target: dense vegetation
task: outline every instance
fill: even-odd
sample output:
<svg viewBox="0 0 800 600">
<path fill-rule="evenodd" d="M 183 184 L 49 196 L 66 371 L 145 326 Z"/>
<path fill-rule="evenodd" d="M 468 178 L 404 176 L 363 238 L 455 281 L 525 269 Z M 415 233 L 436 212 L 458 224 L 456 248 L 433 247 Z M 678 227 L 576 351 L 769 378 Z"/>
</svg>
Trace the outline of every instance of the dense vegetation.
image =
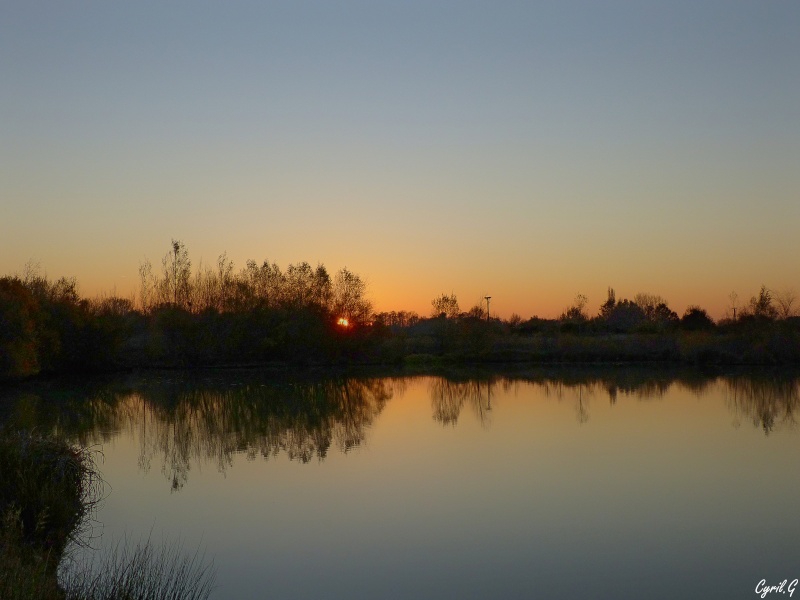
<svg viewBox="0 0 800 600">
<path fill-rule="evenodd" d="M 133 368 L 279 364 L 290 365 L 322 365 L 362 363 L 427 364 L 444 361 L 537 362 L 667 361 L 706 364 L 784 364 L 800 362 L 800 317 L 794 316 L 792 294 L 776 295 L 765 287 L 737 312 L 734 299 L 733 316 L 715 323 L 701 307 L 690 307 L 680 318 L 662 298 L 649 294 L 618 300 L 612 289 L 596 317 L 586 314 L 586 298 L 581 296 L 556 319 L 488 318 L 481 303 L 462 313 L 454 294 L 435 297 L 428 319 L 409 312 L 373 313 L 362 277 L 344 268 L 332 277 L 322 264 L 315 268 L 304 262 L 282 269 L 274 263 L 249 261 L 238 273 L 223 253 L 213 267 L 201 266 L 194 271 L 184 244 L 174 240 L 157 274 L 147 260 L 140 267 L 140 286 L 135 298 L 104 297 L 91 300 L 79 297 L 76 280 L 64 278 L 52 281 L 34 271 L 0 278 L 0 379 L 17 379 L 39 374 L 112 371 Z"/>
<path fill-rule="evenodd" d="M 163 261 L 161 276 L 154 275 L 148 262 L 140 268 L 141 284 L 137 300 L 109 296 L 92 300 L 79 297 L 76 280 L 63 278 L 54 282 L 30 269 L 23 277 L 0 277 L 0 378 L 19 378 L 42 373 L 112 370 L 131 367 L 213 365 L 277 362 L 302 364 L 352 361 L 375 350 L 375 328 L 368 326 L 372 310 L 365 296 L 366 286 L 359 276 L 343 268 L 332 278 L 323 265 L 313 268 L 307 263 L 291 265 L 284 271 L 266 261 L 260 266 L 251 261 L 238 275 L 223 254 L 214 270 L 199 268 L 193 276 L 186 248 L 176 241 Z"/>
</svg>

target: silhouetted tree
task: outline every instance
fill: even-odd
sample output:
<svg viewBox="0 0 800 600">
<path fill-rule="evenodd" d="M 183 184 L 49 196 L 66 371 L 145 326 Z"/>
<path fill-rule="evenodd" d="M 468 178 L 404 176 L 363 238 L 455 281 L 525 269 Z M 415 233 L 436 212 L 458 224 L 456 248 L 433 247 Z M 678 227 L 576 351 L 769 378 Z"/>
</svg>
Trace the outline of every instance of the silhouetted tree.
<svg viewBox="0 0 800 600">
<path fill-rule="evenodd" d="M 608 287 L 608 296 L 606 301 L 600 306 L 599 316 L 604 319 L 608 319 L 616 305 L 616 300 L 614 288 Z"/>
<path fill-rule="evenodd" d="M 692 331 L 713 329 L 715 325 L 714 321 L 710 317 L 705 310 L 697 306 L 688 306 L 680 322 L 681 329 Z"/>
<path fill-rule="evenodd" d="M 250 274 L 252 282 L 256 289 L 256 295 L 266 307 L 276 307 L 280 303 L 281 295 L 285 278 L 279 267 L 275 262 L 271 263 L 265 259 L 260 267 L 256 270 L 254 261 L 248 262 L 248 271 Z"/>
<path fill-rule="evenodd" d="M 749 311 L 754 317 L 769 320 L 776 318 L 778 313 L 772 302 L 773 300 L 771 292 L 766 286 L 762 285 L 758 295 L 751 298 L 749 305 Z"/>
<path fill-rule="evenodd" d="M 486 312 L 482 305 L 482 303 L 478 302 L 469 309 L 465 314 L 465 316 L 475 319 L 486 319 Z"/>
<path fill-rule="evenodd" d="M 795 315 L 796 311 L 794 307 L 796 299 L 796 294 L 794 290 L 790 288 L 786 288 L 782 290 L 774 293 L 774 300 L 777 305 L 777 312 L 779 317 L 785 319 Z"/>
<path fill-rule="evenodd" d="M 313 275 L 311 291 L 314 303 L 320 307 L 330 310 L 334 297 L 335 292 L 334 285 L 324 265 L 318 264 Z M 349 282 L 351 293 L 358 293 L 359 297 L 359 301 L 366 302 L 366 283 L 363 282 L 358 275 L 353 274 L 345 269 L 349 275 L 342 274 L 343 278 L 349 277 L 353 280 Z M 359 306 L 354 312 L 354 314 L 362 313 L 361 318 L 366 319 L 371 311 L 371 305 L 369 306 Z"/>
<path fill-rule="evenodd" d="M 455 294 L 446 295 L 444 293 L 433 299 L 431 303 L 433 308 L 432 312 L 432 316 L 436 317 L 443 316 L 447 318 L 456 318 L 460 313 L 459 303 Z"/>
<path fill-rule="evenodd" d="M 634 297 L 633 302 L 639 306 L 648 320 L 653 322 L 657 321 L 656 312 L 660 305 L 667 306 L 667 301 L 659 295 L 647 293 L 637 293 Z"/>
<path fill-rule="evenodd" d="M 164 278 L 161 284 L 161 302 L 170 303 L 183 308 L 187 307 L 190 300 L 190 290 L 191 264 L 186 247 L 181 241 L 172 239 L 171 250 L 162 258 L 162 266 Z"/>
<path fill-rule="evenodd" d="M 679 318 L 677 314 L 669 308 L 666 302 L 661 301 L 656 304 L 652 303 L 656 300 L 642 303 L 641 298 L 636 303 L 642 310 L 645 316 L 646 321 L 640 328 L 641 331 L 654 333 L 665 330 L 677 325 L 679 322 Z M 653 297 L 657 300 L 661 297 Z"/>
<path fill-rule="evenodd" d="M 738 294 L 733 290 L 728 296 L 730 303 L 730 312 L 732 320 L 736 320 L 737 316 L 737 310 Z"/>
<path fill-rule="evenodd" d="M 218 257 L 217 264 L 217 271 L 216 288 L 217 294 L 217 308 L 221 311 L 231 310 L 235 284 L 233 276 L 234 268 L 234 263 L 227 258 L 227 254 L 224 252 Z"/>
<path fill-rule="evenodd" d="M 366 297 L 366 284 L 359 276 L 343 267 L 336 275 L 333 286 L 333 309 L 336 316 L 345 318 L 351 323 L 358 323 L 363 324 L 369 321 L 372 310 L 371 304 Z"/>
<path fill-rule="evenodd" d="M 509 317 L 507 321 L 508 325 L 512 327 L 512 328 L 516 328 L 518 326 L 522 323 L 522 319 L 520 315 L 515 312 Z"/>
<path fill-rule="evenodd" d="M 140 263 L 139 270 L 140 285 L 139 292 L 139 301 L 140 307 L 143 313 L 149 312 L 154 302 L 154 289 L 155 285 L 152 270 L 152 266 L 149 260 L 146 258 Z"/>
<path fill-rule="evenodd" d="M 392 311 L 390 312 L 384 312 L 374 316 L 374 317 L 388 327 L 409 327 L 417 324 L 420 320 L 419 315 L 413 311 Z"/>
<path fill-rule="evenodd" d="M 565 310 L 560 317 L 560 320 L 565 321 L 580 322 L 584 322 L 588 319 L 588 315 L 585 310 L 588 300 L 586 296 L 582 294 L 577 294 L 572 305 Z"/>
<path fill-rule="evenodd" d="M 622 332 L 628 332 L 632 331 L 643 324 L 647 319 L 645 314 L 641 307 L 629 300 L 623 299 L 615 305 L 606 318 L 608 325 L 613 331 Z"/>
<path fill-rule="evenodd" d="M 34 296 L 19 278 L 3 277 L 0 281 L 0 379 L 26 377 L 38 373 L 40 369 L 37 329 L 37 318 L 39 314 L 39 306 Z"/>
<path fill-rule="evenodd" d="M 651 315 L 651 321 L 657 325 L 663 327 L 675 325 L 679 322 L 679 316 L 664 303 L 661 303 L 656 306 Z"/>
<path fill-rule="evenodd" d="M 285 274 L 285 290 L 284 299 L 288 306 L 297 308 L 306 307 L 312 304 L 314 299 L 313 286 L 313 270 L 309 263 L 304 261 L 296 264 L 290 264 L 287 268 Z"/>
</svg>

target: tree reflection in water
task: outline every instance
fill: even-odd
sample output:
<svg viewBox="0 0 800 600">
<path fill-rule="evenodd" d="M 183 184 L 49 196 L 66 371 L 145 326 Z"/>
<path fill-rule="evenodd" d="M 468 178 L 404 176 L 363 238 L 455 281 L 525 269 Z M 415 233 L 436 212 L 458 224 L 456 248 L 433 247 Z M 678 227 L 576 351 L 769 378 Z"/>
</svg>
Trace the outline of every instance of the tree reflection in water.
<svg viewBox="0 0 800 600">
<path fill-rule="evenodd" d="M 172 410 L 165 410 L 165 405 L 158 402 L 137 403 L 135 409 L 151 413 L 126 416 L 119 413 L 130 426 L 140 426 L 139 438 L 142 444 L 142 457 L 163 456 L 165 475 L 172 479 L 172 489 L 179 489 L 185 483 L 192 460 L 213 461 L 221 471 L 231 464 L 234 453 L 245 453 L 250 460 L 260 456 L 266 459 L 285 453 L 290 459 L 306 463 L 315 458 L 323 460 L 332 446 L 344 453 L 363 442 L 366 428 L 371 424 L 392 396 L 386 381 L 379 379 L 332 379 L 303 383 L 292 383 L 281 386 L 238 386 L 226 391 L 198 389 L 184 392 Z"/>
<path fill-rule="evenodd" d="M 731 411 L 738 417 L 748 418 L 754 425 L 763 429 L 765 436 L 782 427 L 793 428 L 797 422 L 795 414 L 800 400 L 800 380 L 795 378 L 739 376 L 726 379 L 726 401 Z"/>
<path fill-rule="evenodd" d="M 456 381 L 441 377 L 430 380 L 429 389 L 434 419 L 444 425 L 456 425 L 462 409 L 466 404 L 472 407 L 482 426 L 487 427 L 490 423 L 489 419 L 491 407 L 491 387 L 493 382 L 491 378 Z"/>
<path fill-rule="evenodd" d="M 590 399 L 606 396 L 611 405 L 616 404 L 620 396 L 646 401 L 661 399 L 672 389 L 683 389 L 699 397 L 718 385 L 723 387 L 729 409 L 738 417 L 745 416 L 767 434 L 781 426 L 794 427 L 800 399 L 800 378 L 790 373 L 775 374 L 764 371 L 745 374 L 708 375 L 692 369 L 662 370 L 634 367 L 618 369 L 586 367 L 557 369 L 546 368 L 517 371 L 511 375 L 489 375 L 481 373 L 471 378 L 439 377 L 431 379 L 429 388 L 434 420 L 442 424 L 455 426 L 465 406 L 471 407 L 483 426 L 490 425 L 492 390 L 497 386 L 507 393 L 514 392 L 524 385 L 540 388 L 545 396 L 561 401 L 567 399 L 574 402 L 577 422 L 582 425 L 590 420 Z"/>
<path fill-rule="evenodd" d="M 7 420 L 22 428 L 36 428 L 63 435 L 85 446 L 107 442 L 121 432 L 136 434 L 140 444 L 139 467 L 147 472 L 154 460 L 162 462 L 161 469 L 174 491 L 181 489 L 186 482 L 193 462 L 214 463 L 221 472 L 230 466 L 236 453 L 245 453 L 249 460 L 260 456 L 266 459 L 283 453 L 291 459 L 306 463 L 315 458 L 323 460 L 332 446 L 345 453 L 363 442 L 368 428 L 392 396 L 391 380 L 379 378 L 331 378 L 314 380 L 248 381 L 237 383 L 209 380 L 198 382 L 183 380 L 177 377 L 134 381 L 133 389 L 112 387 L 86 392 L 81 402 L 61 402 L 42 410 L 42 400 L 36 397 L 21 397 Z"/>
<path fill-rule="evenodd" d="M 282 455 L 302 463 L 324 459 L 331 448 L 345 453 L 364 442 L 367 431 L 392 397 L 400 396 L 416 377 L 297 377 L 250 373 L 216 373 L 212 375 L 173 372 L 120 379 L 94 380 L 85 386 L 35 382 L 0 390 L 0 426 L 55 435 L 86 447 L 108 442 L 124 431 L 140 440 L 139 467 L 148 471 L 156 463 L 174 491 L 185 486 L 192 465 L 211 463 L 224 472 L 239 453 L 251 460 Z M 463 410 L 469 407 L 483 427 L 490 427 L 496 397 L 529 393 L 574 403 L 578 423 L 589 422 L 591 402 L 605 397 L 613 405 L 624 398 L 645 401 L 664 398 L 667 392 L 681 389 L 699 397 L 716 389 L 736 419 L 748 420 L 768 434 L 783 427 L 794 428 L 800 399 L 800 379 L 792 375 L 764 371 L 748 374 L 705 375 L 696 370 L 660 371 L 627 367 L 623 368 L 526 369 L 511 373 L 485 372 L 426 378 L 434 420 L 445 426 L 456 426 Z"/>
</svg>

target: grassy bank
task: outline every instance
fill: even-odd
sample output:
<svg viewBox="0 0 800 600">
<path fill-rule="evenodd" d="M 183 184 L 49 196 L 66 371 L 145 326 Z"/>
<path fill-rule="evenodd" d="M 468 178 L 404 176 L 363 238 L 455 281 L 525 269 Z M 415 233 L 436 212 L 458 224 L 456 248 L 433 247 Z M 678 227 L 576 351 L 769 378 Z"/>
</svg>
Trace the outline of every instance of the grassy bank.
<svg viewBox="0 0 800 600">
<path fill-rule="evenodd" d="M 124 543 L 96 564 L 73 564 L 62 573 L 64 581 L 59 581 L 59 569 L 70 542 L 81 545 L 89 516 L 101 496 L 101 482 L 90 453 L 60 441 L 26 433 L 0 431 L 0 581 L 0 597 L 4 600 L 140 600 L 151 599 L 198 600 L 209 597 L 215 574 L 199 555 L 185 556 L 177 546 L 154 547 L 149 541 L 131 548 Z"/>
<path fill-rule="evenodd" d="M 3 527 L 0 536 L 0 597 L 12 599 L 37 598 L 64 598 L 57 582 L 57 568 L 68 542 L 78 540 L 86 517 L 99 497 L 99 483 L 90 453 L 57 441 L 23 433 L 1 432 L 0 437 L 0 515 Z"/>
</svg>

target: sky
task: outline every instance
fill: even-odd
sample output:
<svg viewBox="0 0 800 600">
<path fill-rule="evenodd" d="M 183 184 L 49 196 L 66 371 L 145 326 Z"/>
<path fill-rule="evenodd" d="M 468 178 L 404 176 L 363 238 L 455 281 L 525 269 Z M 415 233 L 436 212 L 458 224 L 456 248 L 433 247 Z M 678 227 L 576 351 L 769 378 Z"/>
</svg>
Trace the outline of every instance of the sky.
<svg viewBox="0 0 800 600">
<path fill-rule="evenodd" d="M 79 2 L 14 0 L 0 6 L 0 274 L 21 273 L 30 260 L 51 277 L 75 276 L 84 295 L 133 292 L 142 260 L 158 265 L 174 238 L 186 244 L 194 265 L 213 263 L 224 251 L 239 269 L 247 260 L 322 263 L 333 273 L 344 266 L 365 278 L 376 309 L 431 312 L 431 298 L 454 292 L 465 310 L 489 294 L 492 314 L 556 317 L 581 293 L 594 314 L 612 286 L 620 299 L 644 292 L 662 295 L 679 315 L 693 303 L 721 318 L 734 290 L 742 304 L 764 284 L 775 290 L 800 287 L 800 2 L 724 1 L 392 2 Z"/>
</svg>

